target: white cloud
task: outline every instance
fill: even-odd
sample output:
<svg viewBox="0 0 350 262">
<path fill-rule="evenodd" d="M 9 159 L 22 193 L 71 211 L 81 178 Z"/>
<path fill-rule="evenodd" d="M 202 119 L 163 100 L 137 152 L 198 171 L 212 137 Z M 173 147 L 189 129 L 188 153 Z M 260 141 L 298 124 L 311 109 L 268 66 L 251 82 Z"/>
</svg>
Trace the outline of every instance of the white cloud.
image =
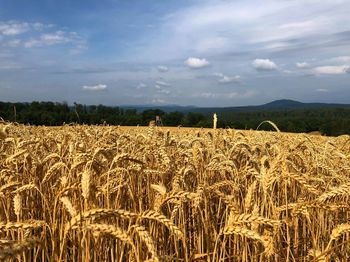
<svg viewBox="0 0 350 262">
<path fill-rule="evenodd" d="M 183 57 L 182 63 L 190 57 L 205 58 L 210 62 L 210 69 L 221 72 L 230 77 L 241 75 L 243 81 L 253 88 L 263 90 L 261 99 L 272 100 L 273 96 L 286 97 L 294 96 L 298 99 L 302 99 L 302 95 L 294 90 L 295 82 L 302 88 L 308 87 L 314 94 L 323 95 L 314 91 L 320 86 L 321 79 L 311 80 L 301 75 L 311 74 L 314 67 L 324 65 L 338 65 L 324 60 L 342 55 L 346 56 L 350 54 L 345 52 L 349 44 L 348 38 L 350 1 L 328 0 L 323 1 L 309 0 L 277 1 L 279 0 L 264 1 L 263 5 L 257 0 L 245 0 L 227 1 L 208 0 L 204 1 L 196 1 L 192 4 L 169 12 L 166 17 L 161 18 L 161 23 L 156 25 L 157 34 L 152 38 L 148 38 L 146 44 L 133 56 L 151 60 L 156 65 L 163 64 L 167 65 Z M 194 70 L 190 70 L 185 62 L 186 71 L 181 71 L 172 67 L 169 79 L 165 79 L 181 90 L 175 90 L 182 93 L 186 86 L 191 86 L 193 93 L 208 92 L 224 91 L 233 84 L 222 85 L 219 80 L 226 83 L 227 77 L 207 75 L 207 78 L 197 75 L 193 77 Z M 252 74 L 257 73 L 251 63 L 257 58 L 270 59 L 275 64 L 271 66 L 276 71 L 267 71 L 271 74 L 278 74 L 275 79 L 260 73 L 263 78 L 257 79 Z M 332 90 L 343 88 L 345 78 L 339 82 L 333 82 Z M 279 91 L 277 85 L 273 86 L 269 85 L 270 81 L 282 82 L 286 88 Z M 271 70 L 271 67 L 258 67 L 258 70 Z M 243 87 L 239 87 L 232 91 L 240 93 Z M 349 64 L 348 62 L 339 62 L 339 65 Z M 249 103 L 259 103 L 258 96 L 254 102 Z M 208 71 L 208 67 L 198 71 Z M 191 103 L 191 99 L 187 99 L 185 103 Z M 227 46 L 223 40 L 228 40 Z M 215 94 L 205 94 L 211 97 Z M 296 62 L 302 64 L 297 67 Z"/>
<path fill-rule="evenodd" d="M 165 88 L 165 87 L 169 87 L 172 86 L 168 83 L 161 81 L 156 81 L 155 88 L 156 88 L 158 93 L 165 94 L 170 94 L 170 91 L 166 89 Z"/>
<path fill-rule="evenodd" d="M 43 30 L 47 28 L 51 28 L 55 25 L 49 24 L 43 24 L 38 22 L 32 23 L 25 22 L 21 22 L 10 20 L 12 21 L 1 22 L 0 20 L 0 35 L 11 36 L 19 35 L 27 32 L 33 30 L 39 31 Z"/>
<path fill-rule="evenodd" d="M 306 62 L 297 62 L 296 65 L 297 68 L 304 69 L 308 68 L 311 66 Z"/>
<path fill-rule="evenodd" d="M 89 86 L 85 85 L 83 86 L 83 90 L 94 91 L 102 91 L 107 89 L 107 85 L 103 84 L 96 84 L 98 85 Z"/>
<path fill-rule="evenodd" d="M 147 85 L 145 83 L 141 82 L 137 85 L 136 89 L 139 89 L 137 90 L 142 89 L 147 87 Z"/>
<path fill-rule="evenodd" d="M 285 42 L 273 42 L 266 44 L 264 47 L 267 49 L 283 49 L 287 48 L 291 46 L 291 43 Z"/>
<path fill-rule="evenodd" d="M 170 84 L 163 81 L 156 81 L 156 85 L 159 86 L 167 87 L 172 86 Z"/>
<path fill-rule="evenodd" d="M 12 36 L 21 34 L 30 30 L 30 24 L 28 23 L 20 23 L 13 21 L 9 21 L 7 22 L 0 22 L 0 34 L 8 36 Z"/>
<path fill-rule="evenodd" d="M 210 63 L 204 58 L 189 57 L 184 63 L 186 65 L 191 68 L 196 69 L 202 68 L 208 66 Z"/>
<path fill-rule="evenodd" d="M 47 28 L 51 28 L 55 26 L 52 24 L 43 24 L 39 22 L 35 22 L 37 23 L 33 23 L 32 22 L 31 27 L 38 31 L 41 31 Z"/>
<path fill-rule="evenodd" d="M 335 75 L 344 74 L 350 71 L 350 67 L 346 65 L 341 65 L 343 66 L 322 66 L 313 68 L 312 72 L 316 75 L 320 75 L 324 74 Z"/>
<path fill-rule="evenodd" d="M 255 59 L 252 64 L 255 69 L 259 71 L 268 71 L 275 70 L 277 69 L 277 65 L 272 61 L 268 59 Z"/>
<path fill-rule="evenodd" d="M 153 99 L 152 102 L 154 104 L 164 104 L 167 102 L 165 100 L 161 99 Z"/>
<path fill-rule="evenodd" d="M 40 37 L 36 38 L 32 38 L 24 42 L 24 47 L 28 48 L 37 47 L 56 45 L 60 44 L 73 43 L 76 45 L 76 50 L 82 51 L 87 49 L 87 48 L 86 44 L 76 32 L 65 32 L 60 30 L 53 33 L 43 34 Z"/>
<path fill-rule="evenodd" d="M 248 90 L 242 93 L 234 92 L 223 93 L 213 92 L 206 92 L 198 93 L 193 96 L 197 97 L 207 98 L 216 99 L 224 99 L 243 98 L 249 98 L 254 96 L 257 94 L 256 92 L 251 90 Z"/>
<path fill-rule="evenodd" d="M 194 95 L 197 96 L 205 98 L 216 98 L 220 95 L 217 93 L 207 92 L 204 92 Z"/>
<path fill-rule="evenodd" d="M 315 18 L 311 20 L 300 21 L 289 23 L 283 24 L 278 27 L 281 33 L 282 33 L 287 36 L 301 36 L 306 34 L 309 33 L 313 34 L 315 31 L 319 31 L 326 27 L 327 25 L 327 21 L 323 18 Z"/>
<path fill-rule="evenodd" d="M 169 70 L 169 68 L 168 67 L 163 65 L 159 65 L 157 68 L 159 72 L 168 72 Z"/>
<path fill-rule="evenodd" d="M 214 56 L 224 57 L 228 60 L 228 55 L 232 57 L 236 54 L 261 54 L 265 52 L 288 51 L 295 53 L 299 50 L 308 54 L 322 50 L 326 47 L 330 50 L 339 52 L 339 46 L 343 46 L 346 51 L 347 42 L 344 37 L 349 28 L 348 24 L 350 8 L 350 1 L 344 0 L 328 0 L 320 1 L 312 0 L 264 1 L 263 5 L 257 0 L 247 0 L 225 1 L 208 0 L 206 1 L 196 1 L 188 7 L 178 9 L 160 18 L 162 22 L 158 29 L 160 33 L 156 35 L 135 55 L 150 58 L 157 56 L 163 61 L 191 56 L 204 57 L 214 61 Z"/>
<path fill-rule="evenodd" d="M 79 54 L 86 50 L 87 50 L 87 46 L 86 41 L 75 32 L 68 32 L 60 30 L 52 31 L 52 28 L 56 26 L 52 24 L 44 24 L 37 22 L 33 23 L 13 21 L 1 22 L 0 20 L 0 43 L 2 46 L 9 47 L 13 48 L 22 46 L 26 48 L 42 47 L 47 46 L 70 43 L 72 44 L 69 54 Z M 19 39 L 18 35 L 22 35 Z M 18 38 L 14 38 L 15 35 Z"/>
<path fill-rule="evenodd" d="M 217 81 L 220 83 L 227 83 L 238 82 L 240 81 L 240 77 L 241 76 L 237 75 L 232 77 L 229 76 L 225 76 Z"/>
<path fill-rule="evenodd" d="M 218 82 L 224 84 L 235 82 L 237 83 L 240 82 L 241 77 L 239 75 L 233 76 L 229 76 L 225 75 L 222 73 L 214 73 L 215 76 L 219 77 Z"/>
<path fill-rule="evenodd" d="M 325 93 L 330 91 L 327 89 L 319 88 L 321 89 L 316 89 L 317 92 L 320 92 Z"/>
<path fill-rule="evenodd" d="M 25 42 L 24 45 L 27 48 L 38 47 L 45 46 L 49 46 L 58 44 L 62 44 L 71 42 L 77 39 L 77 35 L 75 32 L 67 33 L 63 31 L 57 31 L 54 33 L 41 35 L 39 38 L 35 39 L 33 38 Z"/>
</svg>

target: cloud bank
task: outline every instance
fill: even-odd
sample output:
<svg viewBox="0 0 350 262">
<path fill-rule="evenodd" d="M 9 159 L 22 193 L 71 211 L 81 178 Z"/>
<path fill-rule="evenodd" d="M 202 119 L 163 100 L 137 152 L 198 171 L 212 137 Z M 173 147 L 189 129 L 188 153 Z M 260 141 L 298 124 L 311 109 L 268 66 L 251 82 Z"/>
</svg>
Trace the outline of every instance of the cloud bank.
<svg viewBox="0 0 350 262">
<path fill-rule="evenodd" d="M 335 75 L 344 74 L 350 71 L 350 66 L 344 65 L 341 66 L 320 66 L 313 69 L 312 72 L 316 75 Z"/>
<path fill-rule="evenodd" d="M 31 24 L 24 22 L 24 23 L 13 21 L 9 21 L 7 22 L 0 22 L 0 35 L 11 36 L 15 36 L 26 32 L 30 30 Z"/>
<path fill-rule="evenodd" d="M 103 84 L 96 84 L 98 85 L 94 85 L 90 86 L 92 85 L 87 86 L 89 85 L 84 85 L 83 88 L 83 90 L 94 91 L 103 91 L 107 89 L 107 85 Z"/>
</svg>

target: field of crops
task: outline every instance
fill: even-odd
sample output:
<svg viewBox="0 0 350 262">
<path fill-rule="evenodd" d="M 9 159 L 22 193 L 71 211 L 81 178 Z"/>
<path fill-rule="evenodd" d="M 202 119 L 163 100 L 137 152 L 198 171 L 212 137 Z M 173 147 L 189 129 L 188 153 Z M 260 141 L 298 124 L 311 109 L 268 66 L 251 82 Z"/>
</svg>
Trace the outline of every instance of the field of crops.
<svg viewBox="0 0 350 262">
<path fill-rule="evenodd" d="M 243 131 L 228 129 L 223 130 L 146 127 L 75 126 L 53 127 L 38 127 L 1 123 L 0 128 L 0 260 L 43 261 L 277 261 L 350 261 L 350 136 L 341 136 L 336 138 L 275 132 Z"/>
</svg>

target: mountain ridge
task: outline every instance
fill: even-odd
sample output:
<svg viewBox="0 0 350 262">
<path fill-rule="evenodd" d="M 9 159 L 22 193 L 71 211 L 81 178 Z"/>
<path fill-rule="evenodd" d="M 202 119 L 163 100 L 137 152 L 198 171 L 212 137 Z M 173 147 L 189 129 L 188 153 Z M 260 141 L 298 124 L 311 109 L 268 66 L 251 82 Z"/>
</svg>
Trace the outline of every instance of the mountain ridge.
<svg viewBox="0 0 350 262">
<path fill-rule="evenodd" d="M 138 111 L 143 111 L 149 109 L 159 109 L 165 112 L 179 111 L 180 112 L 226 112 L 230 111 L 239 112 L 267 111 L 286 110 L 307 109 L 328 108 L 350 108 L 350 104 L 326 103 L 316 102 L 306 103 L 294 100 L 288 99 L 279 99 L 281 100 L 276 100 L 260 105 L 239 106 L 223 107 L 202 107 L 192 106 L 168 105 L 134 105 L 120 106 L 121 108 L 128 109 L 135 109 Z"/>
</svg>

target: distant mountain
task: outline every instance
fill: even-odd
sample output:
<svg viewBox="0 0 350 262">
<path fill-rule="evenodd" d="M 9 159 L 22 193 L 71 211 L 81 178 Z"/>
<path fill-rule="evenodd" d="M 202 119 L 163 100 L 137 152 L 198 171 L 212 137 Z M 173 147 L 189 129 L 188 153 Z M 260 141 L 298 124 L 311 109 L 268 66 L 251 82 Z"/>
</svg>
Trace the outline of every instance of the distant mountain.
<svg viewBox="0 0 350 262">
<path fill-rule="evenodd" d="M 274 111 L 289 110 L 306 109 L 329 108 L 350 108 L 350 104 L 343 104 L 321 103 L 304 103 L 297 101 L 286 99 L 276 100 L 266 104 L 255 106 L 230 107 L 200 108 L 194 109 L 194 111 L 199 112 L 207 113 L 218 112 L 246 112 L 267 111 Z"/>
<path fill-rule="evenodd" d="M 305 103 L 304 103 L 297 101 L 285 99 L 281 99 L 283 100 L 276 100 L 266 104 L 265 104 L 258 107 L 262 107 L 271 109 L 278 108 L 276 109 L 284 108 L 284 109 L 288 108 L 292 109 L 299 108 L 305 106 Z"/>
<path fill-rule="evenodd" d="M 294 109 L 315 108 L 329 108 L 333 108 L 337 107 L 341 108 L 346 107 L 346 108 L 350 107 L 350 104 L 344 104 L 324 103 L 304 103 L 297 101 L 285 99 L 281 99 L 283 100 L 278 100 L 259 106 L 260 107 L 270 109 L 275 109 L 273 108 L 280 109 Z"/>
<path fill-rule="evenodd" d="M 262 105 L 254 106 L 227 107 L 200 107 L 190 106 L 168 105 L 144 105 L 132 106 L 134 105 L 121 106 L 122 108 L 127 109 L 135 109 L 139 112 L 149 109 L 159 109 L 166 112 L 170 112 L 177 111 L 186 113 L 187 112 L 214 113 L 212 112 L 244 112 L 267 111 L 276 111 L 287 110 L 306 109 L 329 108 L 350 108 L 350 104 L 319 103 L 303 103 L 298 101 L 286 99 L 282 99 L 280 100 L 276 100 Z"/>
</svg>

